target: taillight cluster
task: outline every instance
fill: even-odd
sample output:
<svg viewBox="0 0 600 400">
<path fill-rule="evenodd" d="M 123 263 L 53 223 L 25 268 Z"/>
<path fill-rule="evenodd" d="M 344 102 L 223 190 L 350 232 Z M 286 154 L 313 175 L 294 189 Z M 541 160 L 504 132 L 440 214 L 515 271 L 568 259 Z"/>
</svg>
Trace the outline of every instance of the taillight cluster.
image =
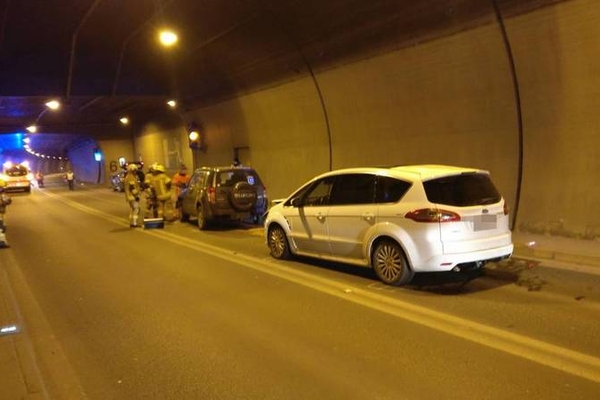
<svg viewBox="0 0 600 400">
<path fill-rule="evenodd" d="M 461 220 L 460 215 L 451 211 L 443 210 L 441 209 L 426 208 L 422 209 L 419 209 L 408 212 L 404 217 L 413 220 L 417 222 L 435 222 L 439 223 L 448 222 L 455 222 Z"/>
<path fill-rule="evenodd" d="M 503 209 L 504 215 L 508 215 L 509 213 L 509 208 L 506 202 L 504 202 Z"/>
<path fill-rule="evenodd" d="M 210 187 L 207 191 L 207 198 L 209 203 L 216 203 L 216 190 L 214 187 Z"/>
</svg>

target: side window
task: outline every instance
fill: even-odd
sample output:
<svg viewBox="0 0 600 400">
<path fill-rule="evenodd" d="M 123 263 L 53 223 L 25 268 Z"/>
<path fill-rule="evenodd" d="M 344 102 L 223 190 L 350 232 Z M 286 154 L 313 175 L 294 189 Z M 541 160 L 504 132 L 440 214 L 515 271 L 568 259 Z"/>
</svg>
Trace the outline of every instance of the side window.
<svg viewBox="0 0 600 400">
<path fill-rule="evenodd" d="M 397 179 L 383 176 L 379 176 L 377 180 L 377 194 L 376 199 L 377 203 L 394 203 L 399 201 L 405 194 L 411 186 L 411 183 Z"/>
<path fill-rule="evenodd" d="M 199 175 L 200 174 L 195 174 L 190 178 L 189 185 L 190 187 L 196 185 L 198 181 Z"/>
<path fill-rule="evenodd" d="M 371 174 L 349 174 L 337 176 L 333 188 L 330 201 L 330 205 L 363 204 L 372 204 L 375 200 L 375 181 L 376 176 Z"/>
<path fill-rule="evenodd" d="M 201 172 L 194 174 L 190 180 L 189 186 L 201 186 L 204 184 L 207 174 L 204 172 Z"/>
<path fill-rule="evenodd" d="M 318 181 L 304 194 L 303 199 L 303 206 L 314 206 L 327 205 L 329 202 L 329 198 L 333 181 L 333 177 L 328 177 Z"/>
</svg>

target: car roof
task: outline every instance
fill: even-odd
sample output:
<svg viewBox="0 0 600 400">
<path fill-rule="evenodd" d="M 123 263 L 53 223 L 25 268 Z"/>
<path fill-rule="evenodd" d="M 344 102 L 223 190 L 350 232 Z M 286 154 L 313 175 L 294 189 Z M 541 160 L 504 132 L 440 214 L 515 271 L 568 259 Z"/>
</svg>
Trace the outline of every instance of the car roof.
<svg viewBox="0 0 600 400">
<path fill-rule="evenodd" d="M 446 176 L 450 176 L 465 173 L 479 173 L 490 174 L 487 170 L 475 168 L 434 164 L 424 164 L 420 165 L 414 165 L 383 167 L 367 167 L 349 168 L 334 170 L 323 174 L 313 179 L 318 179 L 323 177 L 343 174 L 360 173 L 373 174 L 396 177 L 411 180 L 428 180 Z"/>
<path fill-rule="evenodd" d="M 255 170 L 251 167 L 247 166 L 203 166 L 195 169 L 195 171 L 209 170 L 213 171 L 228 170 L 242 170 L 253 171 Z"/>
</svg>

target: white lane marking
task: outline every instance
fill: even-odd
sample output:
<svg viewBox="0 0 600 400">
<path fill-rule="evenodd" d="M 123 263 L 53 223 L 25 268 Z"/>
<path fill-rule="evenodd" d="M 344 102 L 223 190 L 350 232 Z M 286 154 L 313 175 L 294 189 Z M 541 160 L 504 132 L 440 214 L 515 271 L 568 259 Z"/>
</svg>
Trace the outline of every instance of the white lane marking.
<svg viewBox="0 0 600 400">
<path fill-rule="evenodd" d="M 376 310 L 482 345 L 498 350 L 595 382 L 600 383 L 600 358 L 592 356 L 538 340 L 430 309 L 359 288 L 348 288 L 347 284 L 337 282 L 287 267 L 275 261 L 270 261 L 228 250 L 181 236 L 162 230 L 142 230 L 141 232 L 169 242 L 211 255 L 247 268 L 251 268 L 360 305 Z M 80 210 L 121 225 L 128 226 L 122 219 L 53 194 L 47 194 Z M 352 293 L 346 293 L 350 289 Z"/>
<path fill-rule="evenodd" d="M 16 319 L 14 331 L 10 330 L 11 333 L 19 333 L 21 340 L 12 342 L 19 361 L 20 372 L 27 383 L 28 396 L 37 392 L 40 397 L 45 400 L 49 400 L 50 397 L 42 376 L 36 355 L 28 333 L 26 329 L 19 329 L 18 326 L 26 328 L 20 307 L 10 282 L 7 270 L 3 267 L 0 271 L 0 299 L 4 298 L 5 304 L 14 315 Z"/>
</svg>

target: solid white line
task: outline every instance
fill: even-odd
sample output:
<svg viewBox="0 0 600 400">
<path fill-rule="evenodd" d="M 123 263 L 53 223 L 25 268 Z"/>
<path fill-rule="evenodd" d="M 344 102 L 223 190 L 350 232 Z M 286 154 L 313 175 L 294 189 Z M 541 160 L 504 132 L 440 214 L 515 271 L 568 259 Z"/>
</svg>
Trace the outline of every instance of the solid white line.
<svg viewBox="0 0 600 400">
<path fill-rule="evenodd" d="M 35 393 L 39 395 L 45 400 L 49 400 L 50 397 L 42 376 L 32 344 L 26 329 L 18 329 L 17 327 L 16 332 L 20 335 L 19 340 L 13 342 L 17 356 L 21 373 L 28 384 L 26 386 L 28 391 L 27 395 L 31 397 Z M 17 320 L 15 326 L 25 327 L 24 319 L 14 292 L 9 280 L 8 272 L 3 268 L 0 272 L 2 275 L 0 278 L 0 285 L 6 302 L 6 306 L 12 310 Z"/>
</svg>

